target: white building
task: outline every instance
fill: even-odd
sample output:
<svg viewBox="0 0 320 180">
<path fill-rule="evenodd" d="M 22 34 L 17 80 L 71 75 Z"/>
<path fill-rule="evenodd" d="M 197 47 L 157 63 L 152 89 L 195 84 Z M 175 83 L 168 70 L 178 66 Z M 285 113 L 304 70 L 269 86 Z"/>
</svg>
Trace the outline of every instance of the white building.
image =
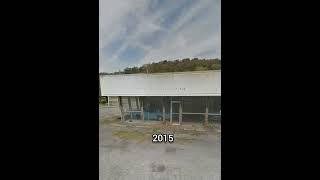
<svg viewBox="0 0 320 180">
<path fill-rule="evenodd" d="M 142 73 L 138 74 L 104 75 L 100 75 L 100 84 L 101 96 L 117 97 L 119 100 L 119 105 L 121 112 L 122 120 L 170 120 L 171 123 L 180 123 L 190 121 L 204 121 L 205 123 L 218 117 L 220 117 L 221 107 L 221 70 L 216 71 L 203 71 L 181 72 L 160 73 L 146 74 Z"/>
</svg>

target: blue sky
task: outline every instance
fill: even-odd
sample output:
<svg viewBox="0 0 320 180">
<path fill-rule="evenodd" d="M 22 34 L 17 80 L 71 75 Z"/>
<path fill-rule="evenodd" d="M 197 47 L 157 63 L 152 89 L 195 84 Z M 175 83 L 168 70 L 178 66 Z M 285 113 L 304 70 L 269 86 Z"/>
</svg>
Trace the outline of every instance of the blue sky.
<svg viewBox="0 0 320 180">
<path fill-rule="evenodd" d="M 156 62 L 163 60 L 172 60 L 186 58 L 221 58 L 221 0 L 99 0 L 99 72 L 114 72 L 128 67 L 139 66 L 147 63 Z"/>
</svg>

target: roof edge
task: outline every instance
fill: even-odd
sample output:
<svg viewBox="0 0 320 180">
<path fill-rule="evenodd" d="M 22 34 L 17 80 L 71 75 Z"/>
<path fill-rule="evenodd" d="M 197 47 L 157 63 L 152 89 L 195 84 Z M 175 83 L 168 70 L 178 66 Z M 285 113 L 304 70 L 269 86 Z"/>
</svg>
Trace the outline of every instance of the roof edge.
<svg viewBox="0 0 320 180">
<path fill-rule="evenodd" d="M 175 72 L 170 72 L 154 73 L 141 73 L 125 74 L 110 74 L 98 75 L 101 76 L 126 76 L 141 75 L 150 75 L 165 74 L 177 74 L 192 73 L 199 73 L 214 72 L 221 72 L 221 70 L 207 70 L 203 71 L 191 71 Z"/>
</svg>

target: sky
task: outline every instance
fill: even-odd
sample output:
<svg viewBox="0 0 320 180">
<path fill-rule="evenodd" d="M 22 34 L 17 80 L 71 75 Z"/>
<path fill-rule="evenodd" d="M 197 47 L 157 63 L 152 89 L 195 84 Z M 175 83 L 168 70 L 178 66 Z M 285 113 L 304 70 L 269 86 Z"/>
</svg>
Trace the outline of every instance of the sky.
<svg viewBox="0 0 320 180">
<path fill-rule="evenodd" d="M 163 60 L 171 60 L 187 58 L 221 58 L 221 0 L 99 0 L 99 72 L 113 72 L 121 70 L 127 67 L 140 66 L 147 63 L 156 62 Z"/>
</svg>

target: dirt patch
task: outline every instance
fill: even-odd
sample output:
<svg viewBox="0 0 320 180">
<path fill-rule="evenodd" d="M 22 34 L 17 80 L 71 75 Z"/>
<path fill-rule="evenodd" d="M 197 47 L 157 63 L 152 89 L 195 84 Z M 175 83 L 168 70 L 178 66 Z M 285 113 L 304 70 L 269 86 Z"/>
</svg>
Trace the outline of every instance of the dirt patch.
<svg viewBox="0 0 320 180">
<path fill-rule="evenodd" d="M 183 144 L 192 143 L 195 139 L 188 138 L 184 138 L 180 137 L 181 138 L 176 138 L 175 141 L 176 143 Z"/>
<path fill-rule="evenodd" d="M 189 131 L 189 134 L 193 136 L 197 136 L 204 135 L 207 133 L 204 131 L 196 131 L 192 130 L 194 131 Z"/>
<path fill-rule="evenodd" d="M 110 124 L 117 123 L 121 122 L 121 118 L 119 117 L 111 117 L 113 118 L 109 118 L 103 119 L 101 123 L 104 124 Z"/>
<path fill-rule="evenodd" d="M 149 166 L 151 167 L 151 171 L 154 172 L 164 172 L 165 170 L 165 166 L 162 164 L 157 164 L 154 162 Z"/>
<path fill-rule="evenodd" d="M 177 143 L 182 144 L 191 143 L 195 140 L 197 140 L 200 138 L 198 137 L 194 135 L 193 135 L 189 132 L 190 133 L 185 133 L 175 134 L 174 142 Z"/>
</svg>

